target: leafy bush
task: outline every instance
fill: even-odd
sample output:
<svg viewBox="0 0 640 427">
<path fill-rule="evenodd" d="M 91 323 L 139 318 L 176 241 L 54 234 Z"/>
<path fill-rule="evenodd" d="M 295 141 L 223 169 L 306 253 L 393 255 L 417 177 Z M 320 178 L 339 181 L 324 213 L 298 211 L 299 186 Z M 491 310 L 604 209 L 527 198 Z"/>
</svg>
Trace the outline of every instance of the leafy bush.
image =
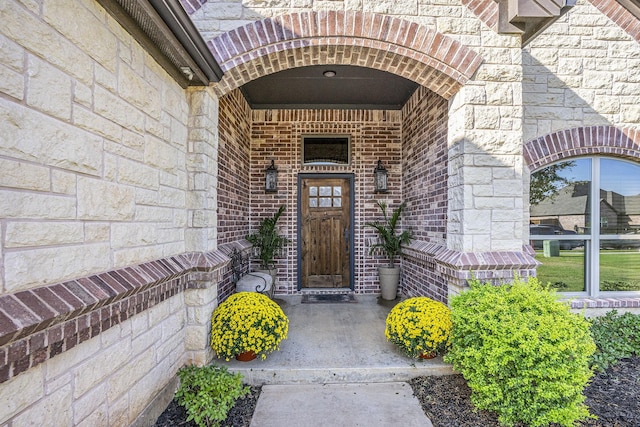
<svg viewBox="0 0 640 427">
<path fill-rule="evenodd" d="M 558 301 L 554 292 L 543 288 L 534 277 L 527 281 L 517 278 L 513 283 L 499 286 L 472 281 L 471 289 L 452 299 L 452 346 L 445 358 L 463 375 L 472 391 L 471 399 L 476 407 L 497 412 L 500 423 L 511 426 L 520 421 L 535 427 L 557 422 L 563 426 L 572 426 L 575 421 L 590 416 L 584 401 L 583 391 L 592 374 L 587 361 L 596 348 L 589 332 L 589 323 L 583 316 L 571 313 L 568 306 Z"/>
<path fill-rule="evenodd" d="M 209 366 L 200 367 L 194 366 L 186 366 L 179 370 L 180 385 L 176 393 L 177 402 L 186 409 L 188 416 L 187 421 L 193 420 L 200 427 L 206 427 L 219 426 L 220 422 L 225 420 L 229 411 L 238 399 L 249 392 L 249 387 L 242 385 L 242 375 L 229 373 L 225 367 Z"/>
<path fill-rule="evenodd" d="M 426 297 L 415 297 L 406 300 L 396 305 L 390 312 L 386 320 L 385 337 L 395 344 L 408 356 L 414 358 L 426 353 L 439 353 L 447 348 L 450 340 L 451 322 L 451 312 L 448 307 L 441 303 Z"/>
<path fill-rule="evenodd" d="M 609 366 L 615 364 L 618 360 L 636 355 L 640 357 L 640 315 L 636 315 L 629 313 L 619 315 L 616 310 L 612 310 L 602 317 L 596 317 L 591 319 L 591 332 L 597 348 L 591 359 L 591 364 L 594 370 L 603 371 Z"/>
</svg>

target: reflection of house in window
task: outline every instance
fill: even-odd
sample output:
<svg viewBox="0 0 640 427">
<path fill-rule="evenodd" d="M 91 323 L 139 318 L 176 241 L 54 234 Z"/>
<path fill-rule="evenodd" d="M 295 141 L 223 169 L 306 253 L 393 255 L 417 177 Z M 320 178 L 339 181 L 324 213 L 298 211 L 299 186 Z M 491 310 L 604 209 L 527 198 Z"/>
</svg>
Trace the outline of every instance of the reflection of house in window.
<svg viewBox="0 0 640 427">
<path fill-rule="evenodd" d="M 536 205 L 530 206 L 531 222 L 537 224 L 546 224 L 559 226 L 566 230 L 574 230 L 581 234 L 588 233 L 590 213 L 589 183 L 575 183 L 562 187 L 554 197 L 546 198 Z M 601 234 L 622 234 L 640 232 L 640 195 L 626 196 L 612 191 L 600 190 L 600 216 Z"/>
</svg>

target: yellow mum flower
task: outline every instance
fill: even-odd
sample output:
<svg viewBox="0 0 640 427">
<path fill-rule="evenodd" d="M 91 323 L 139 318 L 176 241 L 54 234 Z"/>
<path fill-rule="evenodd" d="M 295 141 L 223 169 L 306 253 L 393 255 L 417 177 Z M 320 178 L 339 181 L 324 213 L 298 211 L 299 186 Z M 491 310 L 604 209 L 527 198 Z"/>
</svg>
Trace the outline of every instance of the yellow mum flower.
<svg viewBox="0 0 640 427">
<path fill-rule="evenodd" d="M 267 354 L 279 348 L 279 343 L 288 336 L 288 319 L 280 307 L 266 296 L 255 292 L 241 292 L 232 295 L 215 309 L 212 317 L 211 346 L 219 358 L 228 359 L 243 352 L 252 351 L 265 359 Z"/>
<path fill-rule="evenodd" d="M 390 312 L 386 320 L 385 337 L 399 347 L 404 353 L 413 358 L 417 357 L 424 353 L 435 352 L 436 354 L 445 351 L 449 346 L 452 326 L 450 309 L 442 303 L 426 297 L 415 297 L 406 300 L 396 305 Z"/>
</svg>

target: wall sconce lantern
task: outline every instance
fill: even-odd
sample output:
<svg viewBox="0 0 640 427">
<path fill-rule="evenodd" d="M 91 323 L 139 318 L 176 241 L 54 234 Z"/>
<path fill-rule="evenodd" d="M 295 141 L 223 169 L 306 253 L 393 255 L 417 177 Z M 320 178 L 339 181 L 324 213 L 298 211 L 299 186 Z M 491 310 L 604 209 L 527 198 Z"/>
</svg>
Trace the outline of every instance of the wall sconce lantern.
<svg viewBox="0 0 640 427">
<path fill-rule="evenodd" d="M 381 160 L 378 160 L 377 166 L 374 170 L 374 193 L 387 193 L 388 189 L 387 169 L 382 165 Z"/>
<path fill-rule="evenodd" d="M 272 160 L 270 165 L 265 171 L 265 192 L 270 193 L 277 192 L 277 169 L 274 164 L 274 160 Z"/>
</svg>

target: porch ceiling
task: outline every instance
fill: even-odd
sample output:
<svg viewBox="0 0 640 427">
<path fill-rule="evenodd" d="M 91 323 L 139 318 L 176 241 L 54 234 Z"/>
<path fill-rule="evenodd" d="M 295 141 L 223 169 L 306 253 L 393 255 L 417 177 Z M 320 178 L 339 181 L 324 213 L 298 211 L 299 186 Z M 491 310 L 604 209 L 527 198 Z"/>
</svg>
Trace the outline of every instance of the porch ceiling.
<svg viewBox="0 0 640 427">
<path fill-rule="evenodd" d="M 381 109 L 394 110 L 401 109 L 417 88 L 418 84 L 402 77 L 386 72 L 370 68 L 342 65 L 319 65 L 295 68 L 279 72 L 262 77 L 245 84 L 241 89 L 248 103 L 255 109 L 306 109 L 310 108 L 323 109 Z M 327 71 L 336 72 L 332 78 L 322 74 Z"/>
</svg>

